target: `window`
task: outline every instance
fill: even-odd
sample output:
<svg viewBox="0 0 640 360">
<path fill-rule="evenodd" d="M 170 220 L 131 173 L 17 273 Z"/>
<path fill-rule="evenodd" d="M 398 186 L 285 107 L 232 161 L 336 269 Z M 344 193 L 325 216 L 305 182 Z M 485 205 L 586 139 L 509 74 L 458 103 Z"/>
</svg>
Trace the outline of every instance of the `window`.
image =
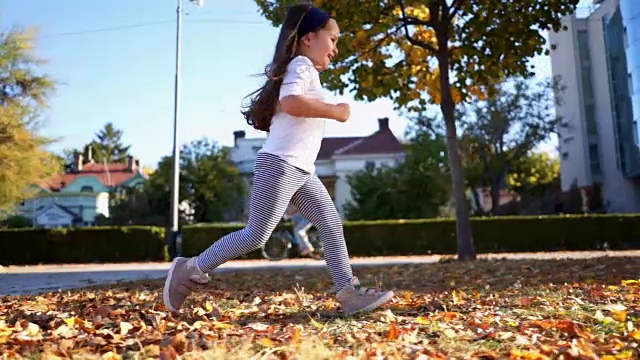
<svg viewBox="0 0 640 360">
<path fill-rule="evenodd" d="M 587 131 L 589 135 L 596 135 L 597 133 L 597 126 L 595 116 L 595 107 L 593 104 L 589 104 L 585 106 L 585 115 L 586 119 Z"/>
<path fill-rule="evenodd" d="M 577 38 L 579 54 L 580 58 L 583 62 L 585 61 L 589 61 L 590 59 L 588 43 L 588 35 L 587 31 L 579 31 L 577 34 Z"/>
<path fill-rule="evenodd" d="M 335 177 L 328 177 L 324 178 L 320 178 L 321 181 L 326 188 L 331 198 L 331 199 L 335 201 L 336 185 L 337 178 Z"/>
<path fill-rule="evenodd" d="M 595 175 L 601 175 L 602 172 L 599 160 L 599 156 L 598 151 L 599 153 L 598 145 L 596 144 L 592 144 L 588 146 L 590 147 L 589 148 L 590 166 L 592 174 Z"/>
<path fill-rule="evenodd" d="M 585 102 L 589 103 L 593 102 L 594 98 L 592 81 L 591 72 L 591 68 L 589 67 L 584 67 L 583 66 L 582 71 L 583 94 L 585 98 Z"/>
<path fill-rule="evenodd" d="M 90 186 L 86 186 L 86 185 L 81 187 L 81 192 L 93 192 L 93 188 Z"/>
</svg>

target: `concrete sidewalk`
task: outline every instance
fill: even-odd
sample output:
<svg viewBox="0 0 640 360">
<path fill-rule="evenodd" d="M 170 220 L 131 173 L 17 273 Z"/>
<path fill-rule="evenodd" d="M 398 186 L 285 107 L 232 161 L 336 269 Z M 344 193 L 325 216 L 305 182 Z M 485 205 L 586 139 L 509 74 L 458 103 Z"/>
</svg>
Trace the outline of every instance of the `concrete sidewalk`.
<svg viewBox="0 0 640 360">
<path fill-rule="evenodd" d="M 113 284 L 117 282 L 164 278 L 169 267 L 167 263 L 89 264 L 18 266 L 0 267 L 0 295 L 34 294 L 39 292 L 78 288 L 101 284 Z M 300 269 L 325 268 L 325 262 L 309 259 L 288 259 L 282 261 L 274 262 L 263 260 L 235 260 L 224 264 L 215 270 L 220 272 L 244 270 L 279 269 Z M 595 252 L 574 252 L 487 254 L 479 255 L 479 259 L 490 259 L 503 258 L 515 260 L 522 259 L 559 259 L 564 258 L 581 259 L 605 256 L 627 256 L 640 258 L 640 251 L 620 251 L 612 252 L 599 251 Z M 429 256 L 404 256 L 382 257 L 352 258 L 353 267 L 374 266 L 389 266 L 411 264 L 426 264 L 438 262 L 443 256 L 437 255 Z"/>
<path fill-rule="evenodd" d="M 45 265 L 13 267 L 0 267 L 0 295 L 9 295 L 32 294 L 47 291 L 57 291 L 63 289 L 70 289 L 102 284 L 113 284 L 121 282 L 149 279 L 164 278 L 171 263 L 142 263 Z M 310 259 L 288 259 L 275 262 L 263 260 L 234 260 L 220 266 L 216 271 L 220 272 L 244 270 L 279 269 L 299 269 L 322 268 L 326 266 L 324 262 Z M 355 258 L 352 261 L 354 267 L 363 266 L 395 265 L 437 262 L 441 258 L 434 256 L 425 257 Z"/>
</svg>

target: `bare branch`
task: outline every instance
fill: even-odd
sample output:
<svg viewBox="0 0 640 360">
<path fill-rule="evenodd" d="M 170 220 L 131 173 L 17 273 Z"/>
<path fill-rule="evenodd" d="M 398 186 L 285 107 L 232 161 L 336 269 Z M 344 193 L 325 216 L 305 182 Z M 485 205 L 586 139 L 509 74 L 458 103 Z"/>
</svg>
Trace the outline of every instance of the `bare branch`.
<svg viewBox="0 0 640 360">
<path fill-rule="evenodd" d="M 450 11 L 450 17 L 451 19 L 455 18 L 458 14 L 459 13 L 463 3 L 464 3 L 468 0 L 454 0 L 452 4 L 449 9 Z"/>
<path fill-rule="evenodd" d="M 400 19 L 404 24 L 408 25 L 419 26 L 431 26 L 431 21 L 427 21 L 421 20 L 417 18 L 405 15 Z"/>
<path fill-rule="evenodd" d="M 432 45 L 428 43 L 414 38 L 409 34 L 408 25 L 411 25 L 406 20 L 408 19 L 406 15 L 406 10 L 404 5 L 404 1 L 399 1 L 402 13 L 401 21 L 404 28 L 405 33 L 405 37 L 410 44 L 421 47 L 432 52 L 433 54 L 437 53 L 437 49 Z M 432 23 L 432 18 L 426 24 Z"/>
<path fill-rule="evenodd" d="M 396 34 L 401 30 L 403 25 L 399 25 L 387 32 L 383 37 L 378 40 L 369 48 L 368 49 L 361 52 L 360 56 L 365 57 L 366 57 L 381 46 L 388 38 Z M 344 60 L 348 61 L 350 59 L 357 58 L 358 56 L 359 55 L 354 55 Z"/>
<path fill-rule="evenodd" d="M 398 26 L 394 28 L 390 31 L 388 32 L 380 39 L 369 49 L 365 52 L 362 54 L 368 54 L 372 51 L 381 46 L 383 42 L 393 35 L 397 33 L 402 27 L 404 25 L 398 25 Z"/>
<path fill-rule="evenodd" d="M 415 46 L 421 47 L 435 54 L 438 52 L 436 48 L 433 45 L 423 41 L 414 38 L 409 35 L 407 30 L 405 26 L 405 37 L 409 42 L 411 44 Z"/>
</svg>

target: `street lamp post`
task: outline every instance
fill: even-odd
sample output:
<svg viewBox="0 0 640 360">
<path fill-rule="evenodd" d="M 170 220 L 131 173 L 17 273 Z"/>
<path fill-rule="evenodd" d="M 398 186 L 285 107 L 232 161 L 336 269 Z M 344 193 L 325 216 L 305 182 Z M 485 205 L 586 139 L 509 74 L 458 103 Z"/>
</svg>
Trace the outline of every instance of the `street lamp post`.
<svg viewBox="0 0 640 360">
<path fill-rule="evenodd" d="M 171 190 L 171 227 L 169 235 L 169 239 L 170 253 L 172 257 L 181 256 L 181 247 L 178 240 L 180 238 L 179 217 L 179 204 L 180 160 L 180 148 L 178 142 L 179 132 L 178 121 L 180 106 L 180 85 L 181 53 L 182 22 L 183 14 L 183 0 L 177 0 L 176 17 L 177 15 L 176 31 L 175 68 L 174 101 L 173 157 L 173 176 Z M 202 6 L 205 0 L 190 0 L 188 1 L 197 6 Z"/>
</svg>

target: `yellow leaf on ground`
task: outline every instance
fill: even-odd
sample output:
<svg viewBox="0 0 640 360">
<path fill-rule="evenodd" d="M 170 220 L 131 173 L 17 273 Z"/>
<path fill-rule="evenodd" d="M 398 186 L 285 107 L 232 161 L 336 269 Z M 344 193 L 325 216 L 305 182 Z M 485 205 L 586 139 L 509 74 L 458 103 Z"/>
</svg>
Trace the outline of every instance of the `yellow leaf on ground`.
<svg viewBox="0 0 640 360">
<path fill-rule="evenodd" d="M 618 321 L 622 322 L 626 320 L 627 313 L 628 312 L 624 310 L 622 311 L 616 311 L 612 312 L 612 318 L 613 318 Z"/>
<path fill-rule="evenodd" d="M 322 329 L 325 327 L 319 323 L 312 318 L 310 320 L 310 324 L 317 329 Z"/>
<path fill-rule="evenodd" d="M 236 327 L 233 325 L 228 323 L 218 322 L 214 322 L 214 328 L 221 329 L 230 329 Z"/>
<path fill-rule="evenodd" d="M 123 358 L 118 354 L 111 351 L 107 352 L 108 353 L 103 354 L 102 359 L 105 360 L 119 360 Z"/>
<path fill-rule="evenodd" d="M 275 343 L 270 339 L 265 337 L 265 338 L 260 339 L 258 343 L 263 346 L 268 348 L 272 348 L 275 347 Z"/>
</svg>

